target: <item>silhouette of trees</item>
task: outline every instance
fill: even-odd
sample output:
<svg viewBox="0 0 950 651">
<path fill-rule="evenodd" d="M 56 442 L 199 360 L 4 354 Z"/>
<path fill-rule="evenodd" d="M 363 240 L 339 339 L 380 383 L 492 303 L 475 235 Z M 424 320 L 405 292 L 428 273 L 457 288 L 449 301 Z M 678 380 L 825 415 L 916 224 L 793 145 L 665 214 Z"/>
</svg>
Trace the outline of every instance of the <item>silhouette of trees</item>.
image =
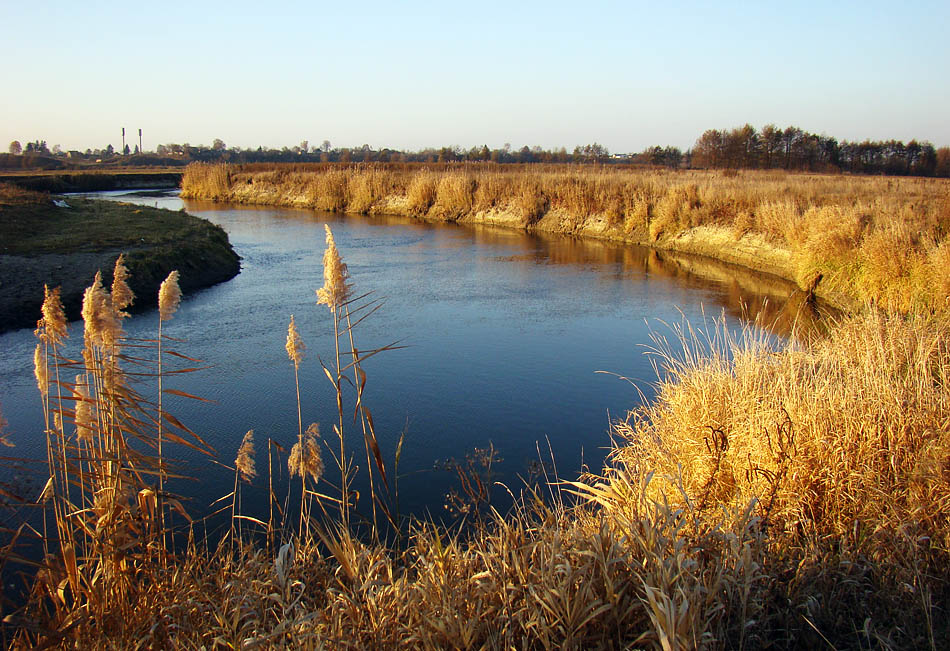
<svg viewBox="0 0 950 651">
<path fill-rule="evenodd" d="M 796 126 L 789 126 L 783 129 L 768 123 L 759 133 L 750 124 L 729 130 L 707 129 L 696 142 L 692 151 L 692 163 L 699 167 L 711 168 L 782 169 L 801 171 L 840 171 L 863 174 L 916 175 L 922 176 L 945 175 L 936 149 L 930 143 L 913 140 L 906 144 L 895 140 L 883 141 L 839 142 L 836 138 L 807 132 Z"/>
<path fill-rule="evenodd" d="M 667 147 L 654 146 L 647 148 L 639 158 L 640 160 L 656 166 L 663 166 L 675 169 L 680 167 L 684 159 L 683 153 L 679 148 L 667 146 Z"/>
<path fill-rule="evenodd" d="M 609 152 L 607 148 L 596 142 L 582 146 L 576 146 L 573 153 L 573 162 L 599 163 L 603 163 L 607 161 L 609 157 Z"/>
<path fill-rule="evenodd" d="M 32 142 L 28 142 L 26 147 L 23 153 L 46 154 L 50 154 L 47 144 L 46 140 L 37 140 Z"/>
<path fill-rule="evenodd" d="M 14 140 L 10 142 L 8 150 L 10 154 L 15 155 L 19 155 L 22 151 L 22 145 L 18 140 Z"/>
</svg>

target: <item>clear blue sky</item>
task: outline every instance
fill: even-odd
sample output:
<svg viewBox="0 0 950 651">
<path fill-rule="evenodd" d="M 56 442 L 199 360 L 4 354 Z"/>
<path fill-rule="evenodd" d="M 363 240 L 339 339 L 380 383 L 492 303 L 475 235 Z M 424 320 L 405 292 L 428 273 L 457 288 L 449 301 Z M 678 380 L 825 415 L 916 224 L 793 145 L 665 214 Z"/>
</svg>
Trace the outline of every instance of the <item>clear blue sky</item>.
<svg viewBox="0 0 950 651">
<path fill-rule="evenodd" d="M 655 144 L 690 147 L 705 129 L 774 123 L 851 140 L 919 139 L 950 146 L 950 2 L 670 2 L 480 2 L 202 2 L 18 2 L 4 0 L 0 9 L 4 35 L 0 143 L 41 139 L 69 150 L 120 145 L 123 125 L 131 135 L 143 127 L 146 150 L 167 142 L 207 144 L 220 137 L 228 146 L 291 146 L 301 142 L 411 149 L 447 145 L 572 147 L 596 141 L 616 152 L 638 151 Z"/>
</svg>

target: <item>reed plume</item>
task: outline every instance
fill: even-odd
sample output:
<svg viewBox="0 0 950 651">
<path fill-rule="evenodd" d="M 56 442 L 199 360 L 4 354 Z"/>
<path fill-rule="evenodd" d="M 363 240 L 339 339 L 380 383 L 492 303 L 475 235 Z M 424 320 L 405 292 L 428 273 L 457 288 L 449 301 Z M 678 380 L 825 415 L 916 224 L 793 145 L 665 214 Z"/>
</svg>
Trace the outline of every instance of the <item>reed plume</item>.
<svg viewBox="0 0 950 651">
<path fill-rule="evenodd" d="M 250 483 L 256 476 L 256 472 L 254 456 L 254 451 L 253 430 L 249 430 L 244 436 L 235 461 L 235 466 L 241 480 Z"/>
<path fill-rule="evenodd" d="M 299 369 L 299 365 L 303 358 L 305 353 L 306 347 L 301 338 L 295 324 L 294 316 L 291 315 L 288 331 L 287 339 L 285 347 L 290 360 L 294 363 L 295 368 Z"/>
<path fill-rule="evenodd" d="M 315 483 L 319 481 L 323 474 L 324 470 L 322 455 L 317 439 L 320 437 L 318 423 L 311 423 L 302 437 L 292 448 L 288 461 L 288 468 L 291 476 L 299 476 L 303 478 L 311 478 Z"/>
<path fill-rule="evenodd" d="M 66 317 L 61 299 L 61 289 L 58 287 L 51 290 L 48 286 L 44 284 L 44 301 L 42 307 L 42 323 L 45 329 L 45 333 L 51 346 L 61 345 L 68 336 Z"/>
<path fill-rule="evenodd" d="M 49 385 L 48 369 L 46 356 L 42 344 L 37 342 L 34 355 L 34 372 L 39 390 L 41 394 L 44 398 L 48 395 Z"/>
<path fill-rule="evenodd" d="M 323 256 L 324 278 L 324 286 L 317 290 L 318 304 L 326 304 L 334 314 L 340 306 L 347 301 L 351 293 L 351 286 L 348 281 L 349 275 L 346 264 L 342 260 L 337 248 L 329 225 L 325 225 L 327 248 Z"/>
<path fill-rule="evenodd" d="M 242 480 L 250 484 L 256 474 L 256 470 L 254 460 L 253 430 L 249 430 L 245 435 L 239 448 L 235 461 L 235 470 L 234 487 L 232 492 L 231 527 L 232 543 L 235 530 L 235 522 L 238 518 L 238 511 L 237 502 L 239 499 L 239 481 Z M 238 526 L 237 531 L 239 537 L 240 535 L 240 527 Z"/>
<path fill-rule="evenodd" d="M 291 315 L 288 331 L 287 339 L 285 347 L 290 359 L 294 364 L 295 384 L 297 404 L 298 420 L 298 441 L 302 441 L 303 437 L 299 376 L 299 365 L 304 355 L 305 345 L 300 337 L 295 324 L 294 316 Z"/>
<path fill-rule="evenodd" d="M 318 441 L 319 433 L 319 427 L 317 423 L 312 423 L 300 437 L 291 450 L 288 460 L 288 466 L 290 477 L 299 476 L 301 480 L 301 493 L 299 529 L 301 539 L 305 538 L 304 529 L 304 523 L 309 521 L 309 505 L 308 492 L 306 487 L 308 476 L 316 484 L 322 476 L 324 471 L 324 465 Z"/>
<path fill-rule="evenodd" d="M 181 297 L 181 293 L 179 285 L 179 272 L 174 269 L 161 284 L 159 292 L 159 306 L 160 320 L 165 321 L 170 320 L 179 307 Z"/>
<path fill-rule="evenodd" d="M 115 263 L 111 293 L 113 307 L 117 318 L 128 318 L 130 315 L 125 310 L 133 301 L 135 296 L 128 284 L 128 279 L 130 275 L 125 264 L 125 254 L 120 254 Z"/>
<path fill-rule="evenodd" d="M 82 317 L 84 321 L 84 337 L 87 345 L 103 349 L 113 346 L 120 336 L 121 329 L 115 315 L 109 295 L 103 288 L 101 273 L 97 271 L 92 285 L 85 290 L 82 306 Z"/>
</svg>

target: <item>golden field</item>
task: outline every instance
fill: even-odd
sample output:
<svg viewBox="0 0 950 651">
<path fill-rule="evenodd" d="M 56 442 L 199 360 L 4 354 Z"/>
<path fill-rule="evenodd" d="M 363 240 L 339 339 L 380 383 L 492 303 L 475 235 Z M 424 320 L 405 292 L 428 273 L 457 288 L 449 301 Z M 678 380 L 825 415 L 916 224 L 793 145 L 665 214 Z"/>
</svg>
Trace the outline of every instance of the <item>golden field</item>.
<svg viewBox="0 0 950 651">
<path fill-rule="evenodd" d="M 161 395 L 174 390 L 174 376 L 162 369 L 174 332 L 174 294 L 169 283 L 156 340 L 127 343 L 121 330 L 124 286 L 90 288 L 83 344 L 63 340 L 55 296 L 47 295 L 36 358 L 38 387 L 44 399 L 50 482 L 44 496 L 46 558 L 36 571 L 29 603 L 8 616 L 7 643 L 16 646 L 124 648 L 407 648 L 440 649 L 945 648 L 950 629 L 950 399 L 950 323 L 947 319 L 947 182 L 774 174 L 671 173 L 561 168 L 444 167 L 439 169 L 334 167 L 265 169 L 192 166 L 186 171 L 182 194 L 214 200 L 400 214 L 589 235 L 676 249 L 711 245 L 770 252 L 765 265 L 818 288 L 852 306 L 822 337 L 790 338 L 778 347 L 754 328 L 733 337 L 722 324 L 703 331 L 685 324 L 653 342 L 659 375 L 657 398 L 613 424 L 616 445 L 604 470 L 578 478 L 549 476 L 511 489 L 515 507 L 503 514 L 486 505 L 478 463 L 459 467 L 460 494 L 469 509 L 465 527 L 399 519 L 392 499 L 399 451 L 380 450 L 362 398 L 362 360 L 374 353 L 358 347 L 360 319 L 375 307 L 360 296 L 329 231 L 319 308 L 331 319 L 338 347 L 325 368 L 340 419 L 307 429 L 298 418 L 298 444 L 287 454 L 264 442 L 246 436 L 233 462 L 234 490 L 219 500 L 231 529 L 221 542 L 211 547 L 161 487 L 172 443 L 203 450 L 202 442 L 162 409 Z M 287 462 L 295 498 L 285 509 L 272 489 L 270 513 L 243 513 L 239 503 L 243 483 L 267 481 Z M 310 358 L 291 318 L 286 338 L 289 376 Z M 356 496 L 349 488 L 357 467 L 373 481 L 371 495 Z M 138 379 L 133 392 L 126 371 L 134 354 Z"/>
<path fill-rule="evenodd" d="M 891 312 L 948 313 L 950 289 L 950 179 L 936 179 L 797 174 L 771 171 L 649 171 L 586 166 L 461 164 L 432 167 L 405 165 L 228 165 L 194 164 L 184 170 L 182 197 L 238 203 L 306 207 L 329 211 L 406 215 L 422 219 L 482 223 L 636 243 L 704 255 L 783 276 L 808 289 L 821 273 L 816 293 L 848 307 L 870 301 Z"/>
</svg>

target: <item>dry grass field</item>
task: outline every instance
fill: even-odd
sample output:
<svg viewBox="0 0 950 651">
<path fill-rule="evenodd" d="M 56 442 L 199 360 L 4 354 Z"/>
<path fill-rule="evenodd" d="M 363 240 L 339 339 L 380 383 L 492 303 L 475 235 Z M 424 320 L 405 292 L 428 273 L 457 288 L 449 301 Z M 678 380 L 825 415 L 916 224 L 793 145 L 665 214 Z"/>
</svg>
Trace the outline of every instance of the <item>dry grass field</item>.
<svg viewBox="0 0 950 651">
<path fill-rule="evenodd" d="M 606 219 L 603 235 L 670 243 L 687 231 L 708 228 L 738 240 L 751 234 L 789 253 L 801 278 L 815 275 L 864 304 L 832 325 L 828 335 L 774 345 L 751 329 L 733 337 L 723 325 L 700 331 L 686 324 L 654 342 L 659 397 L 614 424 L 616 445 L 604 470 L 575 480 L 546 476 L 534 483 L 509 487 L 516 499 L 510 513 L 484 506 L 477 466 L 459 467 L 460 495 L 472 499 L 465 528 L 399 520 L 393 501 L 396 450 L 380 450 L 362 391 L 367 351 L 358 347 L 360 320 L 374 309 L 349 274 L 328 230 L 320 303 L 334 327 L 337 354 L 324 367 L 340 419 L 308 428 L 298 419 L 298 443 L 286 453 L 248 434 L 234 455 L 234 490 L 218 501 L 232 523 L 222 542 L 209 547 L 162 484 L 174 447 L 206 448 L 162 406 L 162 395 L 174 392 L 174 375 L 164 368 L 174 336 L 175 277 L 162 286 L 161 329 L 153 341 L 125 341 L 120 324 L 128 299 L 120 267 L 110 293 L 97 282 L 86 292 L 84 342 L 69 345 L 55 292 L 47 294 L 35 358 L 38 387 L 44 400 L 50 480 L 43 495 L 43 530 L 34 531 L 46 548 L 25 607 L 7 611 L 7 644 L 88 648 L 410 648 L 437 649 L 944 648 L 950 636 L 950 327 L 946 315 L 948 203 L 943 182 L 765 174 L 647 173 L 563 170 L 329 168 L 317 170 L 246 170 L 198 166 L 185 173 L 187 196 L 362 211 L 398 211 L 427 218 L 462 220 L 497 211 L 516 215 L 525 227 L 570 214 L 580 224 Z M 295 478 L 290 503 L 273 493 L 269 513 L 243 513 L 239 492 L 246 481 L 269 482 L 282 462 Z M 288 314 L 287 372 L 309 363 L 303 334 Z M 349 489 L 355 472 L 370 473 L 372 490 L 361 497 Z"/>
<path fill-rule="evenodd" d="M 255 165 L 235 166 L 195 164 L 187 167 L 182 182 L 183 197 L 242 203 L 307 207 L 331 211 L 398 214 L 433 220 L 466 221 L 613 239 L 703 254 L 782 275 L 808 288 L 820 274 L 819 294 L 848 304 L 872 302 L 891 312 L 950 313 L 950 180 L 798 174 L 748 171 L 644 171 L 584 166 L 502 166 L 483 164 L 424 166 Z"/>
</svg>

